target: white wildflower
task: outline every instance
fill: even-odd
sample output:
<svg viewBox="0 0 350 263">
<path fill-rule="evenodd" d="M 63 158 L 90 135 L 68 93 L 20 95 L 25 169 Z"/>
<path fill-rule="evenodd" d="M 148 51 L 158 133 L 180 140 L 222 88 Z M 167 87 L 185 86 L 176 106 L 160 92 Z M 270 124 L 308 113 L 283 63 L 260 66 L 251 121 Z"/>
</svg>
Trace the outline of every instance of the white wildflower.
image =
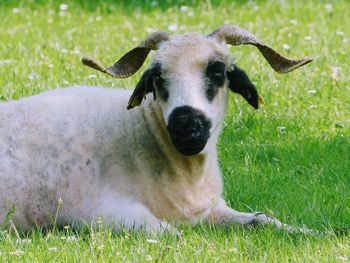
<svg viewBox="0 0 350 263">
<path fill-rule="evenodd" d="M 171 24 L 168 26 L 168 30 L 171 31 L 176 31 L 178 27 L 176 24 Z"/>
<path fill-rule="evenodd" d="M 312 89 L 307 91 L 309 92 L 307 93 L 312 94 L 316 94 L 316 90 Z"/>
<path fill-rule="evenodd" d="M 283 47 L 284 49 L 289 50 L 290 48 L 291 47 L 287 44 L 284 44 Z"/>
<path fill-rule="evenodd" d="M 17 239 L 16 242 L 18 244 L 31 244 L 32 242 L 32 240 L 30 239 Z"/>
<path fill-rule="evenodd" d="M 294 25 L 297 25 L 298 23 L 298 21 L 294 19 L 289 20 L 290 23 Z"/>
<path fill-rule="evenodd" d="M 14 61 L 11 59 L 6 59 L 4 60 L 0 60 L 0 66 L 6 64 L 10 64 Z"/>
<path fill-rule="evenodd" d="M 79 238 L 75 236 L 68 236 L 66 239 L 67 241 L 72 242 L 78 242 L 79 240 Z"/>
<path fill-rule="evenodd" d="M 74 54 L 81 55 L 81 51 L 77 48 L 75 47 L 73 51 L 71 52 Z"/>
<path fill-rule="evenodd" d="M 58 250 L 58 248 L 56 247 L 49 247 L 48 250 L 53 252 L 57 252 Z"/>
<path fill-rule="evenodd" d="M 306 36 L 305 35 L 304 40 L 309 41 L 313 40 L 312 39 L 312 37 L 310 36 Z"/>
<path fill-rule="evenodd" d="M 229 252 L 237 253 L 238 251 L 239 250 L 235 247 L 231 248 L 230 247 Z"/>
<path fill-rule="evenodd" d="M 152 239 L 147 239 L 146 242 L 151 243 L 158 243 L 158 240 Z"/>
<path fill-rule="evenodd" d="M 25 253 L 21 250 L 15 250 L 17 251 L 9 252 L 8 253 L 9 255 L 13 255 L 17 256 L 22 254 Z"/>
<path fill-rule="evenodd" d="M 194 16 L 194 12 L 192 11 L 190 11 L 186 14 L 190 17 L 193 17 Z"/>
<path fill-rule="evenodd" d="M 13 8 L 12 11 L 12 13 L 16 14 L 20 13 L 20 9 L 18 8 Z"/>
<path fill-rule="evenodd" d="M 28 76 L 29 80 L 33 80 L 39 78 L 40 75 L 37 73 L 32 73 Z"/>
<path fill-rule="evenodd" d="M 65 240 L 69 242 L 76 242 L 80 239 L 78 237 L 74 236 L 69 236 L 67 237 L 63 236 L 62 235 L 61 240 Z"/>
<path fill-rule="evenodd" d="M 187 12 L 189 9 L 189 7 L 187 6 L 181 6 L 180 9 L 182 12 Z"/>
<path fill-rule="evenodd" d="M 276 79 L 274 79 L 273 78 L 272 83 L 276 85 L 280 83 L 280 80 Z M 253 84 L 255 85 L 254 82 Z M 258 86 L 257 84 L 256 86 Z"/>
<path fill-rule="evenodd" d="M 342 255 L 338 257 L 339 260 L 344 262 L 348 261 L 348 257 L 344 255 Z"/>
<path fill-rule="evenodd" d="M 328 12 L 332 12 L 333 10 L 333 5 L 331 4 L 327 4 L 324 6 L 325 8 Z"/>
<path fill-rule="evenodd" d="M 88 76 L 88 79 L 94 79 L 98 76 L 94 75 L 96 74 L 92 74 Z"/>
<path fill-rule="evenodd" d="M 150 7 L 154 7 L 158 6 L 159 2 L 158 4 L 158 1 L 154 0 L 152 1 L 151 1 L 150 5 L 152 6 Z"/>
<path fill-rule="evenodd" d="M 65 11 L 68 9 L 68 5 L 66 4 L 61 4 L 60 6 L 60 10 Z"/>
<path fill-rule="evenodd" d="M 332 80 L 337 81 L 338 79 L 338 74 L 341 69 L 340 67 L 331 66 L 330 69 L 331 67 L 331 76 Z"/>
<path fill-rule="evenodd" d="M 102 244 L 99 246 L 97 246 L 98 251 L 99 250 L 103 250 L 105 246 Z"/>
<path fill-rule="evenodd" d="M 336 31 L 336 34 L 340 36 L 343 36 L 344 34 L 344 32 L 342 31 Z"/>
<path fill-rule="evenodd" d="M 149 27 L 148 27 L 144 30 L 148 33 L 153 33 L 157 31 L 157 29 Z"/>
</svg>

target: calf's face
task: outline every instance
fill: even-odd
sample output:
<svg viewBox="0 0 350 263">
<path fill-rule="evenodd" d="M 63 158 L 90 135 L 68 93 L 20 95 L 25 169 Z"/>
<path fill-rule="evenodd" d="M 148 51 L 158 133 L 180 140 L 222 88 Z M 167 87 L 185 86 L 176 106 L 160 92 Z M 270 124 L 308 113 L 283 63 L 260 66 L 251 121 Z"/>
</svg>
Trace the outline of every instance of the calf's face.
<svg viewBox="0 0 350 263">
<path fill-rule="evenodd" d="M 150 67 L 142 76 L 138 86 L 148 86 L 142 88 L 154 93 L 155 101 L 160 107 L 172 143 L 178 152 L 185 155 L 192 155 L 200 153 L 204 150 L 208 140 L 212 134 L 218 132 L 226 110 L 227 98 L 227 89 L 226 87 L 228 82 L 226 72 L 231 69 L 232 60 L 225 46 L 223 47 L 214 41 L 197 34 L 192 34 L 171 39 L 160 46 L 158 51 L 154 56 Z"/>
</svg>

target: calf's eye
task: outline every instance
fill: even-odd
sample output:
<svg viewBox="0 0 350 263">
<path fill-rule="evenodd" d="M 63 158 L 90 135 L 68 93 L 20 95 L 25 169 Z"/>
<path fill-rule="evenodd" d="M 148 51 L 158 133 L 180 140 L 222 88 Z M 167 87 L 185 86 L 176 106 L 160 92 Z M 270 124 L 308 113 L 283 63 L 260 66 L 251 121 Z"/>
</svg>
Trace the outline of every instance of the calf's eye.
<svg viewBox="0 0 350 263">
<path fill-rule="evenodd" d="M 209 101 L 213 101 L 215 97 L 219 90 L 219 88 L 223 86 L 226 80 L 226 66 L 224 62 L 220 61 L 210 61 L 207 66 L 206 71 L 206 76 L 208 79 L 206 90 L 205 89 L 206 96 Z"/>
<path fill-rule="evenodd" d="M 225 69 L 226 69 L 225 63 L 221 61 L 212 61 L 210 62 L 209 62 L 207 67 L 206 70 L 206 74 L 208 78 L 212 81 L 214 85 L 221 86 L 223 85 L 226 79 Z"/>
</svg>

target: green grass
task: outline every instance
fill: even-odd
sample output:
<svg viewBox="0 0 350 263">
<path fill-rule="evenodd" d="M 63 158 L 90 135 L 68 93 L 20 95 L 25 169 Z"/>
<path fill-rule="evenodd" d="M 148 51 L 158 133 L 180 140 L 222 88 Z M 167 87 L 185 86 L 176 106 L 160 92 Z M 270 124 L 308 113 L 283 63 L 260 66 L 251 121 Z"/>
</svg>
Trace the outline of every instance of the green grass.
<svg viewBox="0 0 350 263">
<path fill-rule="evenodd" d="M 177 28 L 176 33 L 195 31 L 208 33 L 226 22 L 237 24 L 259 35 L 265 42 L 291 57 L 313 56 L 318 57 L 315 62 L 287 75 L 278 75 L 271 69 L 254 47 L 235 47 L 231 49 L 239 65 L 246 70 L 257 86 L 266 103 L 265 107 L 258 111 L 252 110 L 240 97 L 232 95 L 223 133 L 219 145 L 220 162 L 225 182 L 225 197 L 234 209 L 247 211 L 256 210 L 267 212 L 290 224 L 328 230 L 350 225 L 350 61 L 350 4 L 347 0 L 331 1 L 236 1 L 196 1 L 189 3 L 182 1 L 121 1 L 118 5 L 111 1 L 69 1 L 67 11 L 59 12 L 59 1 L 19 1 L 1 0 L 0 8 L 0 102 L 40 93 L 45 90 L 80 84 L 98 85 L 112 87 L 133 87 L 139 78 L 140 73 L 127 80 L 116 80 L 82 66 L 79 60 L 82 54 L 88 54 L 108 64 L 115 60 L 138 43 L 154 28 L 165 29 Z M 245 261 L 286 262 L 294 261 L 315 262 L 344 262 L 350 260 L 350 244 L 349 235 L 316 237 L 301 235 L 290 235 L 270 228 L 251 230 L 234 229 L 226 230 L 204 226 L 194 228 L 179 226 L 183 236 L 181 240 L 168 236 L 162 237 L 148 237 L 143 234 L 124 233 L 118 235 L 102 227 L 76 232 L 70 229 L 44 231 L 36 229 L 29 233 L 20 233 L 20 239 L 8 229 L 0 233 L 0 261 L 35 261 L 40 262 L 55 261 L 176 261 L 180 262 Z M 149 238 L 156 239 L 156 243 L 148 242 Z M 336 67 L 339 72 L 334 76 Z"/>
</svg>

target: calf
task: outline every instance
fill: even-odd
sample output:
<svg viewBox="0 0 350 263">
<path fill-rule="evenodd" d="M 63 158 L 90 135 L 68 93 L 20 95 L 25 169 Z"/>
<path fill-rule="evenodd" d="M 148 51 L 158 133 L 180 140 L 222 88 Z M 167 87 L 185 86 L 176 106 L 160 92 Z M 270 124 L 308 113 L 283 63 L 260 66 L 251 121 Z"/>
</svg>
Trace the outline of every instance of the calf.
<svg viewBox="0 0 350 263">
<path fill-rule="evenodd" d="M 292 60 L 284 57 L 266 45 L 249 32 L 236 26 L 226 25 L 206 36 L 196 33 L 170 37 L 166 32 L 159 31 L 149 36 L 145 41 L 125 55 L 111 67 L 106 68 L 90 58 L 84 58 L 83 63 L 98 70 L 118 78 L 129 77 L 140 68 L 151 50 L 156 50 L 149 68 L 145 71 L 133 92 L 96 87 L 86 87 L 82 86 L 51 91 L 35 96 L 1 104 L 0 111 L 0 222 L 15 203 L 16 209 L 12 219 L 16 226 L 30 228 L 36 225 L 51 226 L 54 221 L 63 225 L 73 223 L 79 225 L 84 222 L 91 223 L 99 217 L 113 229 L 143 229 L 150 232 L 177 231 L 168 223 L 182 223 L 195 224 L 201 221 L 225 225 L 272 224 L 279 228 L 294 229 L 265 214 L 238 212 L 228 207 L 222 196 L 223 185 L 218 163 L 216 147 L 227 105 L 228 92 L 232 91 L 243 96 L 251 106 L 257 109 L 262 102 L 255 87 L 244 72 L 235 65 L 226 45 L 252 44 L 258 48 L 272 67 L 278 72 L 286 73 L 308 63 L 313 59 Z M 54 218 L 58 208 L 57 200 L 62 200 L 57 218 Z"/>
</svg>

